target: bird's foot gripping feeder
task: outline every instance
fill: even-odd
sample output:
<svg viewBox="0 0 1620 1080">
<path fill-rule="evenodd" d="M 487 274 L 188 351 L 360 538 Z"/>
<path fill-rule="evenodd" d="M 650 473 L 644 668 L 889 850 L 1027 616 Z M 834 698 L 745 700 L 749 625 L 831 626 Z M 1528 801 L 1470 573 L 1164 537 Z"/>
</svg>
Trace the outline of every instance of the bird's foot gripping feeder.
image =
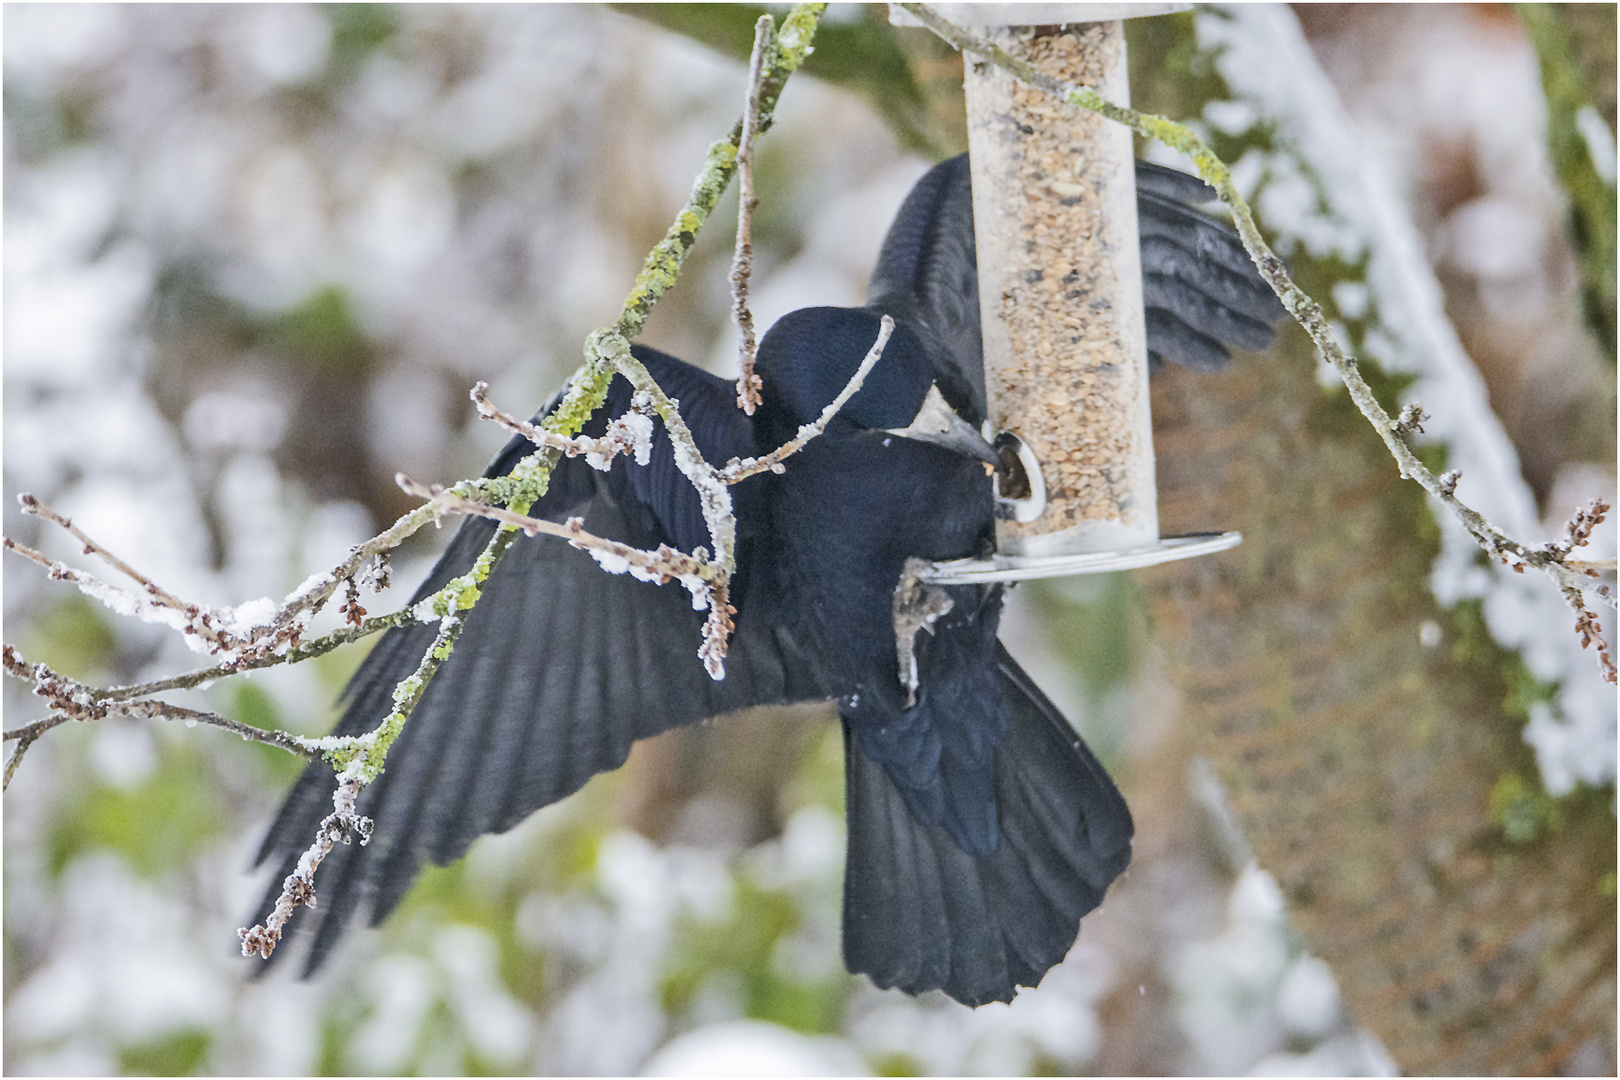
<svg viewBox="0 0 1620 1080">
<path fill-rule="evenodd" d="M 1064 104 L 989 64 L 968 59 L 965 74 L 980 303 L 989 428 L 1005 462 L 998 478 L 997 554 L 991 558 L 937 563 L 923 577 L 941 584 L 1007 581 L 1135 568 L 1227 549 L 1242 541 L 1236 532 L 1161 538 L 1158 529 L 1131 131 L 1091 112 Z M 947 9 L 958 23 L 977 23 L 981 37 L 1062 79 L 1092 87 L 1110 101 L 1129 102 L 1123 18 L 1183 9 L 1187 5 L 1077 4 L 959 4 Z"/>
</svg>

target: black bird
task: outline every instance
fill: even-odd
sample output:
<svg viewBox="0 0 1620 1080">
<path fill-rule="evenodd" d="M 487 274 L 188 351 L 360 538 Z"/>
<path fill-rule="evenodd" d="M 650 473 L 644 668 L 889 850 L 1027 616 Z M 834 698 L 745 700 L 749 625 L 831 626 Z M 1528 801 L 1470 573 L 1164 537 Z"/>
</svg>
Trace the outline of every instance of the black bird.
<svg viewBox="0 0 1620 1080">
<path fill-rule="evenodd" d="M 736 485 L 736 625 L 722 682 L 710 679 L 695 655 L 702 621 L 685 592 L 606 573 L 587 555 L 551 537 L 519 538 L 493 573 L 454 653 L 437 674 L 358 809 L 376 822 L 370 846 L 338 846 L 320 868 L 307 973 L 320 965 L 358 908 L 376 925 L 397 906 L 425 862 L 448 864 L 484 833 L 503 831 L 625 761 L 634 740 L 748 706 L 834 699 L 845 731 L 848 850 L 844 896 L 844 958 L 849 969 L 913 994 L 936 988 L 969 1005 L 1010 999 L 1066 956 L 1086 915 L 1129 862 L 1132 821 L 1120 793 L 1076 733 L 997 641 L 1002 586 L 917 586 L 910 600 L 931 624 L 906 641 L 897 637 L 896 594 L 908 559 L 941 560 L 984 555 L 993 547 L 992 451 L 976 433 L 985 413 L 970 191 L 965 155 L 935 166 L 909 194 L 886 238 L 864 309 L 810 308 L 779 319 L 759 344 L 763 401 L 752 419 L 734 407 L 734 384 L 641 345 L 633 351 L 680 407 L 705 458 L 715 463 L 769 452 L 818 415 L 855 372 L 887 312 L 898 324 L 881 360 L 824 434 L 787 461 L 783 475 L 764 473 Z M 1226 363 L 1226 345 L 1264 349 L 1281 310 L 1225 225 L 1188 207 L 1213 194 L 1197 179 L 1142 163 L 1137 176 L 1150 355 L 1206 370 Z M 606 473 L 566 458 L 531 514 L 557 520 L 580 515 L 590 531 L 645 548 L 709 544 L 696 494 L 678 470 L 660 422 L 648 466 L 617 458 Z M 353 678 L 337 734 L 362 734 L 389 711 L 392 688 L 417 665 L 436 628 L 416 625 L 387 632 Z M 281 864 L 266 906 L 331 807 L 332 770 L 312 764 L 289 795 L 257 858 Z M 466 519 L 415 600 L 468 569 L 495 529 L 490 520 Z M 910 426 L 933 386 L 963 422 L 954 436 L 919 438 Z M 615 377 L 605 406 L 585 429 L 597 435 L 631 404 L 629 384 Z M 485 474 L 506 474 L 532 447 L 515 438 Z"/>
</svg>

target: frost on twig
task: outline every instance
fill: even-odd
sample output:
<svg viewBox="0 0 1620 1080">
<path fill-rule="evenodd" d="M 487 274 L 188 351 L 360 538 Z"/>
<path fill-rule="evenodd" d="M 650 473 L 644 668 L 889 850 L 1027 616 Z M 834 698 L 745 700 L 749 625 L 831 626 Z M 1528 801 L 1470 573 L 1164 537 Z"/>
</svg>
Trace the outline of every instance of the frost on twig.
<svg viewBox="0 0 1620 1080">
<path fill-rule="evenodd" d="M 360 602 L 360 586 L 378 590 L 388 585 L 386 551 L 434 517 L 431 513 L 416 512 L 358 548 L 335 570 L 309 579 L 279 606 L 265 598 L 225 610 L 187 602 L 165 589 L 87 535 L 81 528 L 29 494 L 18 496 L 25 511 L 44 518 L 71 534 L 86 554 L 94 554 L 142 587 L 138 594 L 115 586 L 86 571 L 71 568 L 7 537 L 3 546 L 45 568 L 53 580 L 67 581 L 119 614 L 165 625 L 181 633 L 189 646 L 219 658 L 211 668 L 134 686 L 97 688 L 76 682 L 41 665 L 25 665 L 10 645 L 4 646 L 4 671 L 32 683 L 34 694 L 46 701 L 50 711 L 46 718 L 5 733 L 4 740 L 18 742 L 5 771 L 4 786 L 8 786 L 28 748 L 45 732 L 70 720 L 97 721 L 108 716 L 123 715 L 209 725 L 307 757 L 315 754 L 296 737 L 282 731 L 261 729 L 212 713 L 178 706 L 151 697 L 165 690 L 192 688 L 240 672 L 313 658 L 343 644 L 411 620 L 411 609 L 371 619 Z M 308 641 L 302 640 L 312 617 L 341 584 L 347 596 L 340 610 L 347 625 L 330 634 Z"/>
<path fill-rule="evenodd" d="M 1398 434 L 1423 433 L 1423 422 L 1431 418 L 1419 403 L 1408 401 L 1402 408 L 1395 422 L 1395 429 Z"/>
<path fill-rule="evenodd" d="M 771 42 L 772 19 L 762 15 L 756 24 L 756 36 L 751 56 L 747 91 L 737 154 L 739 193 L 738 225 L 733 263 L 729 278 L 733 296 L 733 317 L 740 333 L 739 354 L 738 407 L 751 416 L 761 401 L 761 382 L 754 369 L 757 350 L 757 340 L 748 299 L 748 285 L 752 269 L 751 220 L 758 203 L 753 184 L 754 144 L 759 125 L 766 56 Z"/>
<path fill-rule="evenodd" d="M 783 470 L 782 462 L 819 434 L 862 385 L 870 370 L 881 358 L 894 329 L 893 319 L 884 315 L 876 339 L 855 373 L 814 423 L 804 425 L 792 439 L 764 457 L 732 461 L 718 471 L 706 462 L 674 405 L 627 349 L 609 354 L 637 388 L 630 412 L 611 420 L 604 438 L 563 437 L 530 423 L 516 420 L 489 403 L 486 384 L 479 383 L 471 394 L 481 414 L 546 447 L 571 456 L 584 455 L 594 467 L 605 468 L 617 453 L 630 452 L 642 467 L 650 461 L 652 429 L 648 411 L 664 417 L 676 463 L 704 499 L 705 517 L 717 546 L 715 557 L 701 548 L 689 555 L 665 545 L 652 552 L 586 532 L 577 516 L 560 523 L 538 518 L 479 499 L 477 485 L 430 486 L 398 473 L 395 480 L 406 493 L 429 501 L 437 510 L 489 518 L 532 537 L 541 533 L 566 539 L 571 546 L 588 552 L 609 573 L 628 573 L 641 580 L 663 584 L 677 579 L 692 593 L 694 609 L 710 611 L 699 653 L 711 677 L 720 679 L 735 608 L 727 600 L 730 574 L 728 552 L 737 526 L 726 487 L 758 472 Z"/>
<path fill-rule="evenodd" d="M 312 619 L 339 586 L 347 587 L 347 599 L 340 609 L 351 627 L 364 624 L 365 609 L 359 604 L 359 581 L 376 591 L 388 586 L 385 552 L 431 518 L 402 527 L 405 521 L 352 552 L 348 560 L 333 571 L 311 578 L 279 605 L 266 597 L 231 608 L 216 608 L 185 601 L 157 584 L 91 538 L 70 519 L 59 514 L 27 492 L 18 496 L 24 512 L 45 518 L 75 537 L 85 554 L 96 556 L 141 586 L 138 594 L 122 589 L 83 570 L 74 569 L 6 536 L 3 546 L 46 569 L 52 579 L 69 582 L 117 614 L 163 625 L 180 632 L 191 649 L 218 657 L 227 669 L 261 665 L 266 658 L 284 655 L 297 648 Z"/>
<path fill-rule="evenodd" d="M 31 497 L 22 496 L 25 511 L 48 517 L 75 536 L 88 554 L 98 554 L 141 587 L 135 595 L 6 538 L 5 546 L 46 568 L 54 579 L 70 581 L 118 613 L 166 624 L 186 635 L 187 643 L 220 659 L 213 667 L 135 686 L 47 694 L 56 710 L 48 719 L 6 735 L 19 743 L 6 772 L 8 780 L 29 745 L 45 731 L 72 718 L 92 719 L 117 712 L 210 722 L 219 719 L 149 700 L 153 692 L 190 687 L 246 670 L 306 659 L 368 634 L 433 614 L 441 617 L 441 632 L 419 669 L 395 690 L 396 709 L 375 731 L 358 739 L 309 741 L 241 726 L 244 737 L 279 742 L 301 754 L 316 749 L 372 773 L 441 660 L 449 654 L 463 621 L 457 616 L 517 534 L 499 529 L 471 571 L 422 604 L 386 616 L 370 617 L 360 600 L 360 586 L 378 590 L 388 586 L 387 552 L 444 511 L 431 502 L 401 517 L 392 527 L 354 548 L 338 567 L 310 577 L 279 605 L 267 599 L 225 610 L 185 602 L 144 577 Z M 629 353 L 628 341 L 636 336 L 653 304 L 674 282 L 704 223 L 737 167 L 737 149 L 746 125 L 751 140 L 770 127 L 784 83 L 808 55 L 825 4 L 796 4 L 762 52 L 751 81 L 749 117 L 739 121 L 730 138 L 712 144 L 691 196 L 660 243 L 650 252 L 614 326 L 591 340 L 587 363 L 542 429 L 563 440 L 575 434 L 604 398 L 615 367 L 638 385 L 633 409 L 583 452 L 594 466 L 606 468 L 615 453 L 630 452 L 644 464 L 650 453 L 653 411 L 663 418 L 677 449 L 677 462 L 698 488 L 715 543 L 715 561 L 727 573 L 733 554 L 735 526 L 725 485 L 703 461 L 674 407 Z M 550 470 L 568 446 L 552 442 L 522 461 L 503 485 L 506 502 L 521 512 L 544 492 Z M 719 678 L 731 614 L 723 573 L 694 595 L 705 599 L 712 613 L 702 652 L 711 674 Z M 315 641 L 302 641 L 312 619 L 341 588 L 345 595 L 339 611 L 348 625 Z M 468 482 L 467 491 L 483 494 L 481 482 Z M 767 34 L 774 21 L 765 21 L 760 34 Z"/>
<path fill-rule="evenodd" d="M 243 956 L 250 957 L 256 954 L 268 960 L 280 940 L 285 926 L 298 906 L 316 907 L 314 874 L 319 865 L 338 843 L 349 844 L 351 833 L 357 835 L 362 845 L 368 844 L 372 830 L 372 821 L 356 813 L 357 800 L 364 785 L 358 778 L 344 777 L 334 793 L 334 811 L 319 823 L 315 840 L 300 858 L 294 871 L 284 879 L 282 891 L 266 921 L 249 928 L 238 928 Z"/>
</svg>

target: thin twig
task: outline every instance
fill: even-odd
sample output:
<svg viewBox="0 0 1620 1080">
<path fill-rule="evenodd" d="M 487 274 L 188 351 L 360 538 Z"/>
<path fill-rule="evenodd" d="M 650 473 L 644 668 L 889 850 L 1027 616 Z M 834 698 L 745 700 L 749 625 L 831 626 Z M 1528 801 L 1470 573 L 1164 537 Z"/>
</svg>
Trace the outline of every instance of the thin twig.
<svg viewBox="0 0 1620 1080">
<path fill-rule="evenodd" d="M 104 688 L 88 688 L 88 692 L 97 700 L 124 701 L 176 689 L 189 689 L 243 672 L 310 660 L 342 646 L 394 627 L 418 621 L 417 610 L 421 605 L 412 605 L 392 613 L 366 618 L 360 624 L 342 627 L 322 637 L 303 642 L 285 652 L 258 654 L 151 682 Z"/>
<path fill-rule="evenodd" d="M 740 333 L 739 354 L 738 405 L 750 417 L 761 402 L 761 382 L 754 369 L 757 350 L 757 341 L 752 314 L 748 302 L 748 288 L 752 267 L 751 219 L 758 203 L 753 184 L 753 159 L 765 70 L 765 60 L 771 40 L 774 21 L 766 14 L 756 22 L 756 37 L 751 57 L 747 92 L 737 155 L 739 190 L 738 224 L 734 257 L 730 277 L 733 294 L 733 317 Z"/>
<path fill-rule="evenodd" d="M 1249 207 L 1237 190 L 1228 168 L 1191 129 L 1160 116 L 1142 113 L 1109 102 L 1091 88 L 1055 78 L 942 18 L 926 4 L 899 4 L 958 50 L 969 52 L 1041 90 L 1068 103 L 1091 110 L 1185 154 L 1231 209 L 1241 240 L 1260 273 L 1345 383 L 1350 395 L 1397 462 L 1402 477 L 1413 480 L 1449 509 L 1488 554 L 1520 571 L 1526 565 L 1549 575 L 1566 596 L 1594 587 L 1589 577 L 1567 566 L 1562 556 L 1546 546 L 1534 547 L 1507 536 L 1481 514 L 1456 497 L 1454 474 L 1436 477 L 1401 438 L 1408 426 L 1389 416 L 1359 372 L 1358 361 L 1339 346 L 1319 305 L 1295 284 L 1260 233 Z"/>
<path fill-rule="evenodd" d="M 0 539 L 3 546 L 44 568 L 52 580 L 64 581 L 77 587 L 83 593 L 115 611 L 149 621 L 161 622 L 188 635 L 194 635 L 208 642 L 208 650 L 216 652 L 239 645 L 236 638 L 214 625 L 218 614 L 198 605 L 187 604 L 160 590 L 146 596 L 136 595 L 105 581 L 88 571 L 75 569 L 9 537 Z M 32 505 L 49 510 L 25 493 L 21 499 L 33 500 Z M 87 544 L 84 551 L 99 550 L 104 552 Z"/>
<path fill-rule="evenodd" d="M 594 346 L 651 406 L 663 422 L 674 449 L 673 458 L 677 467 L 697 491 L 702 512 L 714 545 L 714 554 L 729 575 L 734 568 L 736 522 L 728 486 L 702 454 L 678 408 L 630 351 L 629 342 L 612 330 L 601 330 L 592 335 Z"/>
<path fill-rule="evenodd" d="M 224 628 L 235 622 L 231 613 L 185 601 L 150 583 L 110 551 L 90 540 L 82 531 L 29 494 L 18 497 L 31 511 L 66 528 L 84 545 L 85 553 L 94 553 L 144 584 L 145 595 L 136 595 L 102 580 L 88 571 L 72 568 L 8 537 L 0 538 L 0 545 L 43 567 L 53 580 L 66 581 L 118 613 L 160 623 L 207 642 L 206 652 L 230 655 L 221 668 L 223 674 L 285 662 L 277 657 L 314 655 L 298 648 L 309 619 L 343 582 L 350 586 L 350 598 L 343 608 L 352 628 L 360 628 L 360 637 L 397 622 L 399 618 L 365 623 L 364 608 L 359 606 L 355 578 L 372 558 L 383 559 L 387 551 L 434 518 L 432 512 L 404 516 L 390 529 L 354 549 L 344 563 L 286 600 L 268 623 L 236 632 Z M 374 588 L 387 587 L 386 563 L 374 578 Z"/>
<path fill-rule="evenodd" d="M 1602 626 L 1596 613 L 1585 606 L 1585 595 L 1580 590 L 1565 590 L 1565 599 L 1577 613 L 1575 629 L 1579 643 L 1583 649 L 1594 647 L 1600 670 L 1607 682 L 1616 683 L 1620 678 L 1607 641 L 1602 635 Z"/>
<path fill-rule="evenodd" d="M 20 739 L 16 748 L 6 765 L 3 778 L 0 782 L 0 792 L 9 789 L 9 785 L 24 755 L 39 735 L 31 734 Z"/>
<path fill-rule="evenodd" d="M 694 604 L 709 610 L 698 655 L 712 675 L 723 662 L 734 609 L 728 604 L 728 574 L 723 565 L 694 553 L 690 555 L 663 544 L 653 552 L 584 531 L 582 518 L 572 517 L 561 524 L 478 502 L 438 485 L 426 485 L 398 473 L 395 480 L 406 493 L 431 501 L 447 511 L 488 518 L 530 536 L 543 533 L 565 539 L 576 549 L 587 551 L 608 572 L 628 572 L 638 579 L 662 585 L 678 579 L 694 597 Z"/>
<path fill-rule="evenodd" d="M 74 718 L 64 715 L 54 713 L 46 717 L 18 728 L 5 731 L 3 735 L 3 741 L 8 742 L 15 740 L 30 742 L 42 735 L 53 728 L 68 722 Z"/>
<path fill-rule="evenodd" d="M 781 462 L 823 432 L 834 416 L 861 387 L 865 378 L 881 357 L 895 327 L 891 316 L 883 315 L 878 336 L 855 373 L 842 390 L 824 409 L 816 421 L 802 426 L 794 438 L 763 457 L 731 460 L 718 474 L 725 483 L 733 484 L 747 477 L 764 471 L 781 472 L 783 468 Z"/>
<path fill-rule="evenodd" d="M 70 519 L 58 514 L 31 494 L 23 493 L 18 498 L 24 512 L 42 517 L 66 531 L 83 545 L 83 554 L 93 554 L 140 585 L 153 602 L 183 612 L 196 609 L 176 597 L 92 539 Z"/>
<path fill-rule="evenodd" d="M 238 735 L 244 739 L 281 747 L 306 758 L 314 756 L 298 737 L 281 731 L 257 728 L 210 712 L 200 711 L 145 697 L 133 700 L 107 700 L 82 683 L 62 675 L 41 663 L 27 664 L 10 645 L 0 650 L 6 673 L 26 679 L 33 684 L 35 695 L 45 700 L 52 712 L 51 717 L 3 733 L 3 741 L 22 740 L 31 741 L 64 721 L 94 721 L 115 715 L 126 715 L 214 726 Z"/>
</svg>

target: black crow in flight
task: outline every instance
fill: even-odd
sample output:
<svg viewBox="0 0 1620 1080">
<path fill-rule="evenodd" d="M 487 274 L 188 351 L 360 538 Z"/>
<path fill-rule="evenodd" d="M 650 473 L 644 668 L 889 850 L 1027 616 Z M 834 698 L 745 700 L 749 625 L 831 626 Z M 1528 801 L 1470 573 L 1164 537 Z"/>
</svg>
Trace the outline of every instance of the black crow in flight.
<svg viewBox="0 0 1620 1080">
<path fill-rule="evenodd" d="M 880 362 L 823 434 L 786 462 L 783 474 L 762 473 L 733 487 L 736 515 L 735 629 L 721 682 L 710 679 L 696 655 L 702 619 L 684 591 L 607 573 L 588 555 L 552 537 L 518 538 L 491 576 L 453 654 L 437 674 L 358 808 L 376 823 L 369 846 L 338 846 L 319 868 L 308 971 L 320 965 L 358 909 L 376 925 L 396 907 L 425 863 L 448 864 L 484 833 L 503 831 L 625 761 L 634 740 L 749 706 L 833 699 L 845 733 L 848 844 L 842 945 L 848 969 L 914 994 L 935 988 L 968 1005 L 1010 999 L 1066 956 L 1087 914 L 1129 862 L 1132 820 L 1120 793 L 1080 738 L 996 639 L 1003 586 L 925 586 L 930 625 L 906 646 L 896 638 L 895 595 L 907 561 L 985 556 L 994 541 L 990 449 L 976 433 L 986 415 L 967 157 L 940 163 L 917 183 L 888 232 L 864 309 L 802 309 L 778 321 L 759 344 L 763 401 L 752 419 L 735 407 L 735 385 L 642 345 L 633 351 L 674 399 L 710 463 L 768 453 L 817 416 L 852 376 L 889 313 L 898 325 Z M 1149 355 L 1206 370 L 1225 364 L 1228 346 L 1264 349 L 1281 310 L 1227 226 L 1188 207 L 1213 195 L 1198 179 L 1140 163 L 1137 175 Z M 578 515 L 590 531 L 648 549 L 665 543 L 686 551 L 710 541 L 695 492 L 678 470 L 660 423 L 647 467 L 618 456 L 606 473 L 565 458 L 531 514 L 559 521 Z M 389 712 L 393 687 L 417 665 L 437 628 L 420 624 L 387 632 L 352 679 L 337 734 L 363 734 Z M 295 785 L 258 854 L 288 874 L 331 806 L 332 769 L 316 762 Z M 467 570 L 496 527 L 489 519 L 467 518 L 415 599 Z M 924 440 L 906 432 L 933 386 L 964 423 L 954 438 Z M 630 386 L 617 376 L 587 435 L 630 407 Z M 486 473 L 503 475 L 533 448 L 515 437 Z"/>
</svg>

